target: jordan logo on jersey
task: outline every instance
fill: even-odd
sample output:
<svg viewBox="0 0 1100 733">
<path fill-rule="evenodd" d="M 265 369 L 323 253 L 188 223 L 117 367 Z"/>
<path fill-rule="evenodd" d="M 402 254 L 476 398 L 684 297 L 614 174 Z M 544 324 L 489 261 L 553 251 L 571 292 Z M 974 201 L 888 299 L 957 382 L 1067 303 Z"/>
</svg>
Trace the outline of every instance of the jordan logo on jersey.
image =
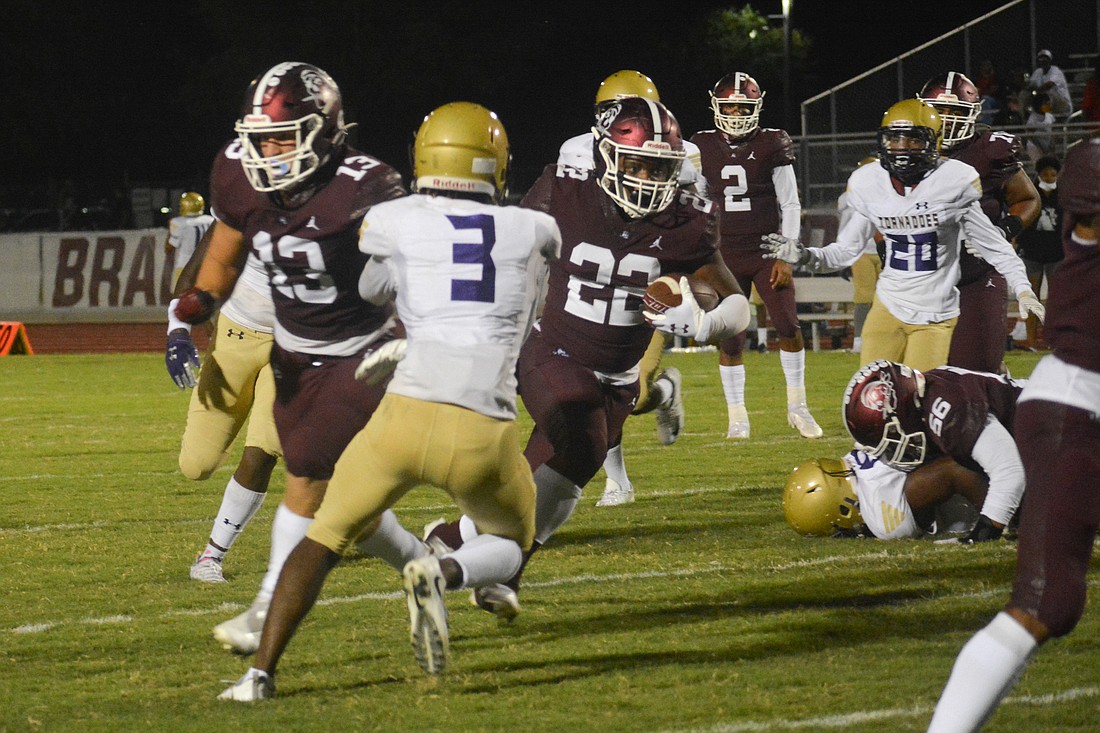
<svg viewBox="0 0 1100 733">
<path fill-rule="evenodd" d="M 317 225 L 315 216 L 311 216 L 310 221 L 306 224 L 306 228 L 311 228 L 319 231 L 320 227 Z"/>
<path fill-rule="evenodd" d="M 755 160 L 755 151 L 750 151 L 750 155 L 748 156 L 747 160 Z"/>
<path fill-rule="evenodd" d="M 648 247 L 654 249 L 663 250 L 660 243 L 662 238 L 661 236 L 658 236 L 656 240 Z"/>
</svg>

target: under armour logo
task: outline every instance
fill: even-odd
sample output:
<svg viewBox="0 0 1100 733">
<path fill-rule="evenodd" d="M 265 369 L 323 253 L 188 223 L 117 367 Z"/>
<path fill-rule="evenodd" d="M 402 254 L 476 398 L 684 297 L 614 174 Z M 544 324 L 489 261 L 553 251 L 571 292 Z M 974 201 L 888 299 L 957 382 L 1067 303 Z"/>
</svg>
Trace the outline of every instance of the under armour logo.
<svg viewBox="0 0 1100 733">
<path fill-rule="evenodd" d="M 927 210 L 929 207 L 929 203 L 921 201 L 915 204 L 914 208 L 917 210 Z"/>
<path fill-rule="evenodd" d="M 309 221 L 306 225 L 307 228 L 311 228 L 319 231 L 320 227 L 317 225 L 315 216 L 311 216 Z"/>
<path fill-rule="evenodd" d="M 237 331 L 232 328 L 228 328 L 226 335 L 231 338 L 235 337 L 239 340 L 243 340 L 245 336 L 245 332 L 241 331 Z"/>
<path fill-rule="evenodd" d="M 240 531 L 243 525 L 232 522 L 226 518 L 227 519 L 223 519 L 223 524 L 229 526 L 233 528 L 237 531 Z"/>
<path fill-rule="evenodd" d="M 656 240 L 648 247 L 654 249 L 663 250 L 660 243 L 662 238 L 661 236 L 658 236 Z"/>
<path fill-rule="evenodd" d="M 748 160 L 755 160 L 755 151 L 751 151 L 747 159 Z"/>
</svg>

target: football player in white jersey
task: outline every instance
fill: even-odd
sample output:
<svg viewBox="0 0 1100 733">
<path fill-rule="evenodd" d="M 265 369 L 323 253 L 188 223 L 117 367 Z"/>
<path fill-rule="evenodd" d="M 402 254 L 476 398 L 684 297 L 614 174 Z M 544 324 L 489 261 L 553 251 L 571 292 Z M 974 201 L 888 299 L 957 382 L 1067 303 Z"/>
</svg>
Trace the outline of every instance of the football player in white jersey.
<svg viewBox="0 0 1100 733">
<path fill-rule="evenodd" d="M 250 254 L 231 297 L 222 305 L 198 381 L 185 384 L 189 372 L 180 368 L 182 354 L 195 351 L 190 339 L 190 325 L 175 319 L 173 301 L 169 308 L 167 366 L 178 386 L 194 386 L 179 456 L 180 471 L 191 480 L 206 480 L 225 461 L 233 442 L 247 419 L 245 445 L 238 466 L 227 484 L 207 544 L 190 568 L 191 579 L 211 583 L 224 583 L 223 561 L 228 551 L 263 504 L 268 489 L 270 477 L 281 451 L 273 414 L 275 388 L 270 359 L 275 314 L 266 272 L 255 254 Z M 211 237 L 204 237 L 177 281 L 177 292 L 192 286 Z"/>
<path fill-rule="evenodd" d="M 649 347 L 639 364 L 641 392 L 632 415 L 644 414 L 656 410 L 658 440 L 667 445 L 675 442 L 683 428 L 685 415 L 682 402 L 681 377 L 679 370 L 673 367 L 659 372 L 663 350 L 673 341 L 671 336 L 655 331 Z M 596 118 L 615 101 L 627 97 L 636 96 L 660 102 L 659 94 L 651 78 L 635 70 L 620 70 L 606 77 L 600 84 L 596 93 L 594 111 Z M 604 492 L 596 506 L 620 506 L 634 501 L 634 489 L 627 473 L 622 447 L 622 443 L 609 447 L 603 466 L 607 478 Z M 560 147 L 557 163 L 585 170 L 594 170 L 594 146 L 598 136 L 594 127 L 592 132 L 584 133 L 568 139 Z M 682 186 L 695 187 L 700 193 L 704 192 L 705 182 L 700 173 L 700 150 L 693 142 L 683 140 L 685 159 L 680 170 L 679 179 Z"/>
<path fill-rule="evenodd" d="M 968 511 L 956 512 L 972 523 L 973 515 L 984 502 L 989 483 L 982 474 L 964 467 L 948 456 L 934 459 L 909 472 L 894 468 L 859 449 L 851 451 L 840 459 L 818 458 L 802 463 L 792 471 L 784 490 L 783 507 L 786 520 L 801 535 L 847 537 L 868 535 L 883 540 L 918 538 L 935 533 L 944 517 L 936 511 L 957 495 L 965 499 Z"/>
<path fill-rule="evenodd" d="M 532 325 L 544 287 L 548 262 L 560 254 L 561 234 L 553 217 L 534 210 L 496 205 L 504 199 L 509 150 L 506 132 L 495 114 L 479 105 L 459 101 L 438 108 L 425 118 L 414 141 L 414 196 L 374 206 L 362 222 L 359 248 L 373 257 L 359 290 L 364 297 L 383 304 L 396 292 L 396 306 L 407 332 L 407 342 L 392 341 L 385 359 L 376 354 L 365 359 L 359 373 L 368 380 L 384 377 L 397 361 L 387 392 L 370 423 L 356 435 L 340 459 L 314 523 L 284 564 L 266 620 L 253 668 L 221 698 L 247 701 L 273 696 L 276 664 L 298 625 L 315 602 L 327 573 L 337 564 L 344 549 L 409 490 L 423 483 L 445 489 L 482 532 L 455 552 L 412 559 L 404 568 L 413 647 L 421 667 L 429 674 L 443 673 L 450 648 L 444 590 L 504 582 L 517 572 L 534 535 L 535 486 L 530 467 L 519 449 L 515 371 L 520 348 Z"/>
<path fill-rule="evenodd" d="M 169 233 L 165 243 L 165 253 L 175 252 L 172 284 L 175 288 L 181 271 L 190 260 L 203 236 L 214 220 L 212 216 L 205 213 L 205 199 L 201 194 L 194 192 L 186 192 L 181 195 L 179 203 L 179 215 L 169 220 Z"/>
<path fill-rule="evenodd" d="M 970 165 L 938 155 L 942 123 L 938 112 L 915 98 L 893 104 L 884 115 L 878 134 L 880 166 L 865 165 L 856 169 L 848 180 L 847 201 L 855 213 L 838 235 L 837 241 L 821 248 L 807 248 L 799 242 L 774 234 L 763 237 L 768 255 L 817 272 L 835 271 L 854 264 L 863 253 L 865 244 L 877 228 L 885 239 L 886 257 L 873 304 L 864 327 L 860 366 L 882 358 L 925 370 L 946 364 L 953 329 L 959 313 L 957 282 L 959 277 L 960 231 L 973 249 L 1000 272 L 1016 294 L 1022 311 L 1034 313 L 1042 322 L 1044 308 L 1030 288 L 1024 265 L 1002 234 L 983 213 L 980 205 L 981 187 L 977 171 Z"/>
</svg>

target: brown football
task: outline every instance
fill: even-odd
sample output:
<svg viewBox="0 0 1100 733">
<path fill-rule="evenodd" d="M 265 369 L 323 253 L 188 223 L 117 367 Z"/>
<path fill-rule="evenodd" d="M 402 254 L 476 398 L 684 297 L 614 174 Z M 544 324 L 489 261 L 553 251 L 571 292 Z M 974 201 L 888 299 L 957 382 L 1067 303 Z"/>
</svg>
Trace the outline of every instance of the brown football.
<svg viewBox="0 0 1100 733">
<path fill-rule="evenodd" d="M 687 277 L 691 290 L 696 301 L 704 311 L 713 310 L 719 303 L 719 296 L 711 286 L 701 279 L 688 275 L 674 274 L 660 276 L 648 286 L 643 299 L 645 309 L 658 314 L 663 313 L 669 308 L 682 304 L 682 298 L 680 286 L 680 277 Z"/>
</svg>

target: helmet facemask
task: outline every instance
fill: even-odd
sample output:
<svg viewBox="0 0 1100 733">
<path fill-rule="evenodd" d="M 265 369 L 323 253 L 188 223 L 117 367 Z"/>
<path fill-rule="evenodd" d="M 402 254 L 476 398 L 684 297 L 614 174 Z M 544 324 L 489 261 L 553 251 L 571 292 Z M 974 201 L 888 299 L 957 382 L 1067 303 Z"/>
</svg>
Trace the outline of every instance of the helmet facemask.
<svg viewBox="0 0 1100 733">
<path fill-rule="evenodd" d="M 878 135 L 879 158 L 882 166 L 903 183 L 911 186 L 917 183 L 936 167 L 939 158 L 938 133 L 931 128 L 919 126 L 880 127 Z"/>
<path fill-rule="evenodd" d="M 677 193 L 680 170 L 685 157 L 684 152 L 675 150 L 667 143 L 646 141 L 639 147 L 616 143 L 607 136 L 598 141 L 597 148 L 604 162 L 604 170 L 598 182 L 608 195 L 632 218 L 641 218 L 663 210 L 671 204 Z"/>
<path fill-rule="evenodd" d="M 722 131 L 735 138 L 745 137 L 753 132 L 758 128 L 764 93 L 762 91 L 760 98 L 751 98 L 741 93 L 734 93 L 729 96 L 718 97 L 711 93 L 710 105 L 714 115 L 715 125 Z"/>
<path fill-rule="evenodd" d="M 975 126 L 981 111 L 981 104 L 962 101 L 954 99 L 948 100 L 942 97 L 935 99 L 922 99 L 922 101 L 936 108 L 943 123 L 942 136 L 942 146 L 948 149 L 953 148 L 969 140 L 974 134 Z"/>
<path fill-rule="evenodd" d="M 243 150 L 242 165 L 254 189 L 261 192 L 280 191 L 296 187 L 310 176 L 321 164 L 317 139 L 323 126 L 323 118 L 318 114 L 312 114 L 302 118 L 281 122 L 273 122 L 265 115 L 246 115 L 234 126 Z M 270 156 L 264 156 L 262 142 L 273 138 L 293 141 L 294 145 L 289 151 Z"/>
<path fill-rule="evenodd" d="M 897 415 L 891 415 L 886 421 L 880 442 L 875 446 L 867 446 L 857 442 L 855 446 L 892 467 L 904 470 L 915 468 L 923 463 L 926 453 L 926 436 L 923 431 L 905 432 Z"/>
</svg>

